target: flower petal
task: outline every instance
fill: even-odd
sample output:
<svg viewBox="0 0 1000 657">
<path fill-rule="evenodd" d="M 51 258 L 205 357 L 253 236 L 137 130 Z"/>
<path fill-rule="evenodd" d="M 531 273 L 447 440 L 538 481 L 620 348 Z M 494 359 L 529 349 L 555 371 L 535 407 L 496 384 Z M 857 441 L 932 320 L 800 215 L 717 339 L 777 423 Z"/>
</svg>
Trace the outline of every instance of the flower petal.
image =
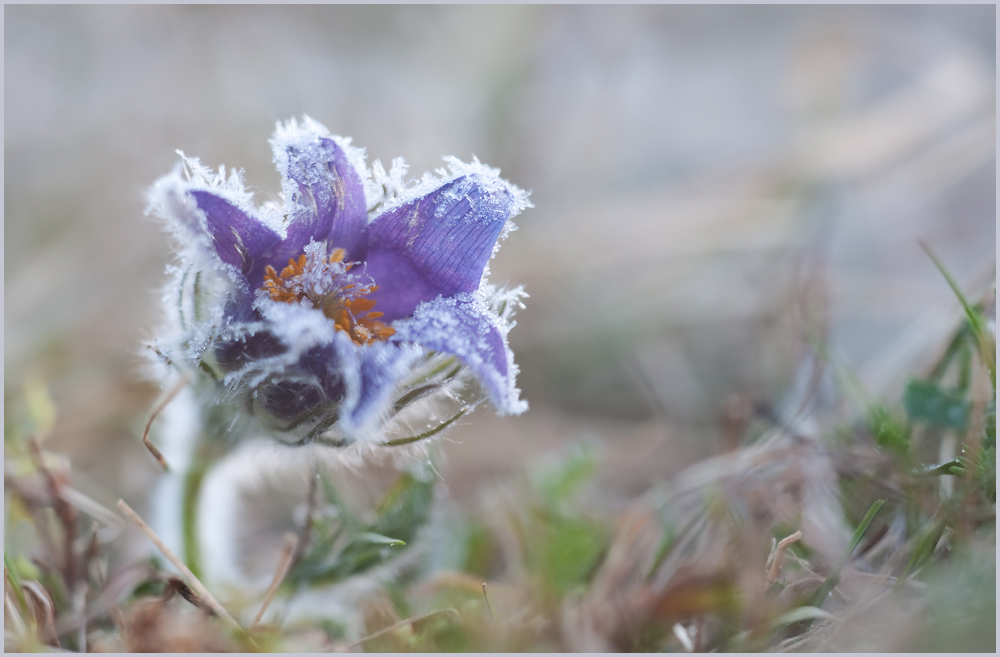
<svg viewBox="0 0 1000 657">
<path fill-rule="evenodd" d="M 279 356 L 287 351 L 288 347 L 276 336 L 272 332 L 265 330 L 260 330 L 236 339 L 222 341 L 217 346 L 214 353 L 215 361 L 224 373 L 236 372 L 264 359 L 269 359 Z"/>
<path fill-rule="evenodd" d="M 252 389 L 266 379 L 284 376 L 288 374 L 316 376 L 316 372 L 303 366 L 313 360 L 314 349 L 332 344 L 336 332 L 331 322 L 319 312 L 306 305 L 269 302 L 257 306 L 263 322 L 232 325 L 229 330 L 233 335 L 221 340 L 216 353 L 217 361 L 226 373 L 224 383 L 232 388 Z"/>
<path fill-rule="evenodd" d="M 280 421 L 292 421 L 325 404 L 337 404 L 341 428 L 354 440 L 366 440 L 378 434 L 379 421 L 401 377 L 405 375 L 422 352 L 416 345 L 378 342 L 371 345 L 356 345 L 344 331 L 335 331 L 330 321 L 319 312 L 303 305 L 265 302 L 260 307 L 267 327 L 223 344 L 215 352 L 217 362 L 226 374 L 226 382 L 233 389 L 253 389 L 254 405 Z"/>
<path fill-rule="evenodd" d="M 479 292 L 458 294 L 452 297 L 441 297 L 418 306 L 412 317 L 395 323 L 396 334 L 390 340 L 411 342 L 433 350 L 455 354 L 475 373 L 488 391 L 493 404 L 500 414 L 519 414 L 527 410 L 527 403 L 519 399 L 520 393 L 515 384 L 517 370 L 506 337 L 511 326 L 491 309 Z"/>
<path fill-rule="evenodd" d="M 378 343 L 362 346 L 355 345 L 344 332 L 339 334 L 335 343 L 342 359 L 341 364 L 346 386 L 346 393 L 340 408 L 340 426 L 348 434 L 361 441 L 376 433 L 382 416 L 400 379 L 405 375 L 422 352 L 414 345 L 387 343 Z"/>
<path fill-rule="evenodd" d="M 217 257 L 216 263 L 227 269 L 234 282 L 246 282 L 247 274 L 258 267 L 263 272 L 263 262 L 273 247 L 280 243 L 281 237 L 276 230 L 262 220 L 253 206 L 250 194 L 244 191 L 240 175 L 236 171 L 227 182 L 221 173 L 214 177 L 194 159 L 184 158 L 183 166 L 179 164 L 172 173 L 158 180 L 150 192 L 147 213 L 154 213 L 163 218 L 182 243 L 192 245 L 184 251 L 187 259 L 197 259 L 199 253 Z M 182 175 L 182 170 L 194 171 L 187 180 Z"/>
<path fill-rule="evenodd" d="M 246 277 L 256 268 L 262 269 L 264 265 L 263 261 L 274 246 L 280 242 L 280 236 L 274 231 L 219 195 L 209 191 L 196 189 L 189 192 L 196 205 L 205 215 L 207 228 L 220 259 L 227 264 L 234 266 Z"/>
<path fill-rule="evenodd" d="M 288 259 L 297 257 L 311 240 L 318 242 L 327 240 L 330 251 L 340 247 L 346 250 L 348 261 L 363 261 L 366 254 L 367 209 L 363 183 L 357 167 L 359 160 L 363 163 L 360 149 L 351 148 L 347 139 L 340 144 L 322 125 L 307 119 L 301 127 L 294 121 L 279 127 L 271 141 L 275 163 L 282 176 L 287 209 L 290 219 L 287 236 L 272 263 L 276 268 Z"/>
<path fill-rule="evenodd" d="M 477 173 L 462 176 L 445 184 L 429 194 L 381 214 L 369 227 L 367 273 L 380 288 L 371 296 L 378 302 L 377 310 L 384 313 L 384 322 L 410 316 L 421 302 L 433 300 L 440 295 L 449 296 L 478 289 L 486 265 L 504 226 L 517 209 L 514 197 L 507 185 L 497 177 Z"/>
<path fill-rule="evenodd" d="M 284 422 L 291 422 L 303 417 L 310 411 L 330 401 L 327 391 L 312 379 L 306 379 L 298 380 L 287 378 L 273 383 L 264 383 L 256 390 L 257 396 L 255 402 L 260 408 L 265 410 L 278 420 Z"/>
</svg>

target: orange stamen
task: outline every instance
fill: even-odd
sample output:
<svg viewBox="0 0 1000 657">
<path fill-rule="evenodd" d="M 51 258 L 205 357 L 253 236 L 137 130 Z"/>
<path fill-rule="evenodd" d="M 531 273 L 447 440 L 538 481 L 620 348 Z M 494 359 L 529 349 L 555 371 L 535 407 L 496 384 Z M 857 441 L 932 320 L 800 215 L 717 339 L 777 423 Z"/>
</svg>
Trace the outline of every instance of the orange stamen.
<svg viewBox="0 0 1000 657">
<path fill-rule="evenodd" d="M 395 330 L 377 319 L 385 316 L 383 312 L 369 312 L 376 304 L 376 300 L 363 297 L 378 289 L 378 285 L 362 286 L 352 283 L 343 286 L 339 291 L 343 296 L 330 296 L 319 299 L 290 287 L 293 279 L 303 274 L 308 262 L 307 256 L 303 253 L 297 259 L 289 258 L 288 263 L 279 274 L 271 264 L 265 268 L 262 290 L 266 290 L 273 301 L 291 303 L 307 297 L 334 323 L 335 330 L 346 332 L 356 345 L 370 344 L 377 340 L 385 340 L 395 334 Z M 325 259 L 330 265 L 342 262 L 346 256 L 346 250 L 337 248 Z M 349 270 L 357 263 L 348 263 L 343 266 L 343 273 Z"/>
<path fill-rule="evenodd" d="M 374 300 L 366 298 L 354 298 L 344 302 L 344 306 L 357 313 L 364 312 L 369 310 L 374 307 L 376 302 Z"/>
</svg>

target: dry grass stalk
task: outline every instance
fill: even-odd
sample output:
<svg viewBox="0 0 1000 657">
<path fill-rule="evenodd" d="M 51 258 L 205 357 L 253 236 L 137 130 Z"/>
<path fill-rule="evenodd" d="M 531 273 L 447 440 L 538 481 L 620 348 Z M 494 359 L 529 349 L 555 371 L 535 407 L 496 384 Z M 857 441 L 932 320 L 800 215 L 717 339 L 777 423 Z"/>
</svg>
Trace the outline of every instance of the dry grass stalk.
<svg viewBox="0 0 1000 657">
<path fill-rule="evenodd" d="M 455 609 L 449 608 L 432 611 L 427 613 L 402 620 L 369 635 L 351 644 L 349 647 L 353 649 L 362 645 L 367 642 L 383 636 L 403 627 L 414 625 L 428 619 L 439 615 L 448 614 L 453 616 L 456 621 L 461 621 L 461 616 Z"/>
<path fill-rule="evenodd" d="M 777 579 L 787 551 L 791 545 L 801 539 L 802 535 L 801 531 L 796 531 L 795 533 L 779 541 L 768 559 L 766 580 L 768 584 L 773 584 Z"/>
<path fill-rule="evenodd" d="M 239 624 L 214 597 L 202 583 L 190 570 L 183 561 L 172 552 L 146 522 L 123 500 L 119 500 L 118 506 L 146 535 L 169 561 L 182 573 L 190 586 L 194 589 L 209 607 L 242 635 L 247 634 Z M 249 641 L 256 647 L 255 643 L 248 637 Z"/>
<path fill-rule="evenodd" d="M 66 501 L 80 511 L 85 513 L 103 524 L 120 532 L 124 529 L 125 525 L 113 512 L 94 500 L 68 485 L 64 485 L 61 489 L 62 496 Z"/>
<path fill-rule="evenodd" d="M 36 621 L 36 632 L 44 644 L 55 647 L 60 647 L 55 625 L 55 606 L 49 594 L 37 581 L 25 581 L 20 584 Z"/>
<path fill-rule="evenodd" d="M 564 629 L 564 638 L 571 642 L 586 629 L 615 650 L 631 650 L 636 632 L 651 624 L 670 628 L 674 623 L 739 613 L 754 637 L 785 604 L 766 594 L 767 584 L 776 580 L 790 546 L 807 531 L 819 562 L 830 562 L 845 542 L 833 463 L 826 449 L 814 438 L 790 435 L 780 430 L 755 445 L 699 463 L 677 476 L 669 487 L 634 503 L 623 519 L 616 538 L 582 602 L 579 624 Z M 780 541 L 772 551 L 767 550 L 773 530 L 780 525 L 803 523 L 803 530 Z M 696 633 L 698 646 L 711 645 L 711 625 Z M 804 574 L 798 573 L 787 586 L 797 588 Z M 763 578 L 754 564 L 766 564 Z M 668 533 L 674 535 L 667 546 L 663 542 Z"/>
<path fill-rule="evenodd" d="M 317 462 L 313 468 L 313 473 L 309 480 L 309 485 L 307 490 L 306 507 L 306 511 L 303 526 L 297 538 L 297 544 L 288 568 L 290 569 L 298 563 L 304 555 L 308 547 L 311 537 L 312 529 L 317 502 L 318 483 L 320 476 L 319 463 Z"/>
<path fill-rule="evenodd" d="M 63 485 L 54 475 L 44 462 L 44 456 L 36 439 L 33 435 L 28 441 L 29 454 L 36 467 L 44 479 L 47 486 L 53 508 L 63 527 L 64 539 L 63 575 L 67 588 L 72 589 L 77 579 L 76 557 L 73 545 L 76 530 L 77 510 L 67 502 L 62 493 Z"/>
<path fill-rule="evenodd" d="M 176 385 L 171 390 L 161 402 L 156 405 L 144 429 L 142 437 L 142 442 L 165 471 L 169 471 L 169 466 L 159 449 L 149 440 L 148 434 L 154 421 L 159 415 L 190 381 L 188 376 L 184 375 Z"/>
<path fill-rule="evenodd" d="M 490 616 L 490 619 L 495 622 L 496 618 L 495 616 L 493 603 L 492 603 L 489 589 L 488 584 L 484 582 L 482 585 L 482 589 L 487 608 Z"/>
<path fill-rule="evenodd" d="M 281 558 L 273 579 L 266 593 L 260 608 L 249 628 L 250 632 L 254 631 L 274 597 L 292 565 L 293 557 L 295 555 L 298 542 L 294 534 L 290 533 L 286 535 Z"/>
<path fill-rule="evenodd" d="M 61 617 L 57 622 L 57 631 L 60 635 L 77 630 L 83 623 L 92 621 L 110 612 L 114 613 L 118 603 L 131 591 L 143 582 L 155 578 L 156 574 L 155 570 L 149 565 L 140 563 L 133 563 L 121 567 L 107 579 L 99 595 L 92 600 L 85 614 L 77 613 Z"/>
</svg>

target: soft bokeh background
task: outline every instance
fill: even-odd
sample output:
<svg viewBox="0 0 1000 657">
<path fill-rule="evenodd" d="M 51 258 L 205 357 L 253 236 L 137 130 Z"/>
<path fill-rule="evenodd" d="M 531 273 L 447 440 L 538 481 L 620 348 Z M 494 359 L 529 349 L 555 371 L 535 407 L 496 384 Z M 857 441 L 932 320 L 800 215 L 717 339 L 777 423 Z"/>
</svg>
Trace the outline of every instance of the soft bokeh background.
<svg viewBox="0 0 1000 657">
<path fill-rule="evenodd" d="M 440 165 L 442 155 L 477 156 L 532 193 L 534 203 L 491 266 L 494 281 L 524 284 L 532 297 L 511 335 L 530 412 L 515 420 L 480 411 L 448 437 L 441 474 L 458 493 L 516 471 L 557 446 L 581 439 L 604 443 L 608 486 L 628 495 L 727 445 L 753 401 L 778 407 L 800 377 L 810 338 L 819 339 L 873 391 L 889 391 L 949 329 L 958 305 L 917 242 L 925 239 L 973 295 L 987 289 L 995 264 L 995 8 L 991 6 L 780 7 L 352 6 L 10 6 L 5 8 L 4 376 L 7 399 L 30 381 L 47 383 L 59 414 L 49 444 L 72 457 L 76 486 L 103 502 L 143 496 L 157 468 L 137 439 L 158 389 L 142 381 L 138 346 L 158 320 L 156 291 L 170 256 L 165 235 L 143 213 L 143 190 L 174 165 L 178 148 L 210 165 L 242 166 L 262 199 L 280 189 L 267 141 L 276 121 L 306 113 L 368 150 L 369 161 L 404 156 L 415 175 Z"/>
</svg>

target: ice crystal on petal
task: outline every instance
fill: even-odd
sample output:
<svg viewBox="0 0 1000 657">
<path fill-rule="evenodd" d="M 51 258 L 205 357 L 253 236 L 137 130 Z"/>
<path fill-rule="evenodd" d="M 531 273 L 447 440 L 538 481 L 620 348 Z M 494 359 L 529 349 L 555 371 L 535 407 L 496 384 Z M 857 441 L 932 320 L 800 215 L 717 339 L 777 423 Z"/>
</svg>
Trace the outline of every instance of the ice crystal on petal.
<svg viewBox="0 0 1000 657">
<path fill-rule="evenodd" d="M 379 160 L 375 160 L 372 165 L 372 175 L 366 182 L 366 194 L 369 200 L 369 212 L 384 208 L 387 204 L 392 204 L 396 198 L 407 192 L 405 177 L 409 168 L 403 158 L 394 158 L 390 169 L 387 173 Z"/>
</svg>

